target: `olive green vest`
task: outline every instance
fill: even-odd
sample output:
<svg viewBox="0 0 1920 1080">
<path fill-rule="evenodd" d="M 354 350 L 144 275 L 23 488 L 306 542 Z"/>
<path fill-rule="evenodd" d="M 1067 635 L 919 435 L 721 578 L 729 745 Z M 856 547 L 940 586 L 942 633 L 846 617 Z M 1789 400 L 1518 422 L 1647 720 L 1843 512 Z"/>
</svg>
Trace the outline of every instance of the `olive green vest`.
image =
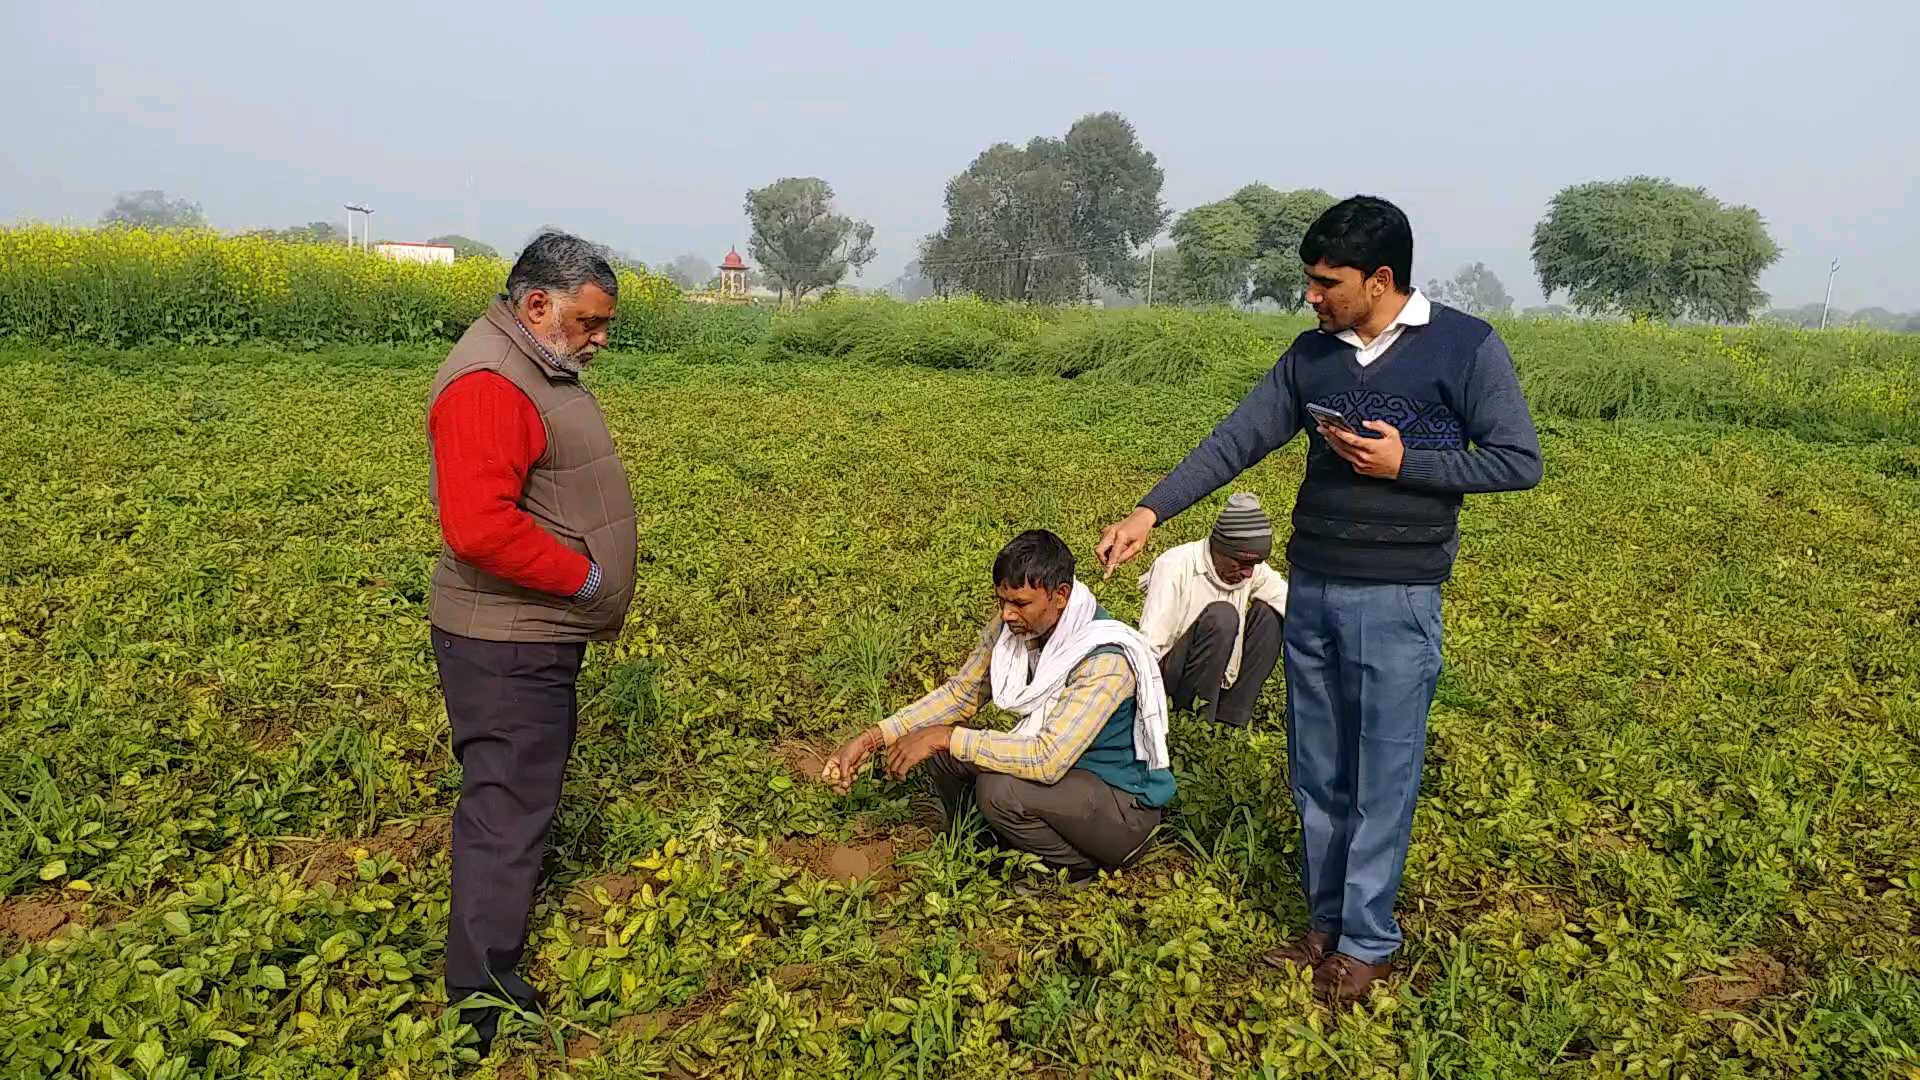
<svg viewBox="0 0 1920 1080">
<path fill-rule="evenodd" d="M 523 335 L 503 299 L 497 299 L 460 339 L 436 374 L 428 400 L 428 414 L 444 389 L 463 374 L 493 371 L 512 381 L 534 404 L 546 431 L 546 451 L 530 468 L 519 505 L 562 544 L 593 559 L 603 570 L 600 588 L 593 600 L 579 602 L 512 584 L 461 561 L 444 544 L 430 584 L 429 618 L 434 626 L 455 634 L 491 641 L 562 642 L 610 640 L 618 636 L 632 598 L 637 548 L 636 514 L 629 481 L 598 403 L 573 375 L 552 369 Z M 429 447 L 429 496 L 438 510 L 440 490 Z"/>
</svg>

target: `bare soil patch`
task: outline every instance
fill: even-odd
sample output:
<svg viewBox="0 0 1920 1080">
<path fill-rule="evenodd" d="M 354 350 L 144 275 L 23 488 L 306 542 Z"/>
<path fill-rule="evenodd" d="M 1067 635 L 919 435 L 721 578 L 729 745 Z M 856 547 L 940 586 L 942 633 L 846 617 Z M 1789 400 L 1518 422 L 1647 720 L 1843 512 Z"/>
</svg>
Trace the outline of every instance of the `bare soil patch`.
<svg viewBox="0 0 1920 1080">
<path fill-rule="evenodd" d="M 880 877 L 883 891 L 896 885 L 902 874 L 894 867 L 895 843 L 889 840 L 856 841 L 844 843 L 818 838 L 795 838 L 775 844 L 774 855 L 781 863 L 809 872 L 818 877 L 836 880 L 848 885 Z"/>
<path fill-rule="evenodd" d="M 1741 955 L 1728 972 L 1689 979 L 1684 999 L 1686 1007 L 1693 1011 L 1742 1011 L 1753 1003 L 1777 996 L 1791 989 L 1797 980 L 1791 968 L 1780 960 L 1764 953 L 1754 952 Z"/>
<path fill-rule="evenodd" d="M 798 781 L 821 783 L 821 773 L 833 749 L 804 740 L 792 739 L 779 742 L 773 748 L 774 756 L 782 762 Z"/>
<path fill-rule="evenodd" d="M 244 721 L 240 726 L 241 739 L 261 753 L 272 753 L 283 749 L 293 741 L 294 729 L 279 718 Z"/>
<path fill-rule="evenodd" d="M 295 841 L 274 845 L 273 862 L 277 865 L 295 867 L 298 880 L 310 884 L 325 882 L 343 884 L 353 879 L 356 865 L 355 850 L 364 848 L 368 857 L 388 857 L 404 866 L 416 866 L 437 853 L 450 850 L 451 817 L 435 817 L 416 822 L 402 822 L 384 826 L 372 837 L 361 839 L 331 839 L 315 842 Z"/>
<path fill-rule="evenodd" d="M 0 899 L 0 939 L 10 938 L 29 943 L 45 942 L 60 934 L 77 932 L 85 926 L 86 901 L 54 893 Z"/>
<path fill-rule="evenodd" d="M 641 884 L 640 877 L 631 874 L 617 873 L 597 876 L 577 885 L 568 896 L 568 904 L 589 920 L 598 920 L 606 910 L 597 897 L 603 892 L 610 904 L 623 904 L 639 891 Z"/>
</svg>

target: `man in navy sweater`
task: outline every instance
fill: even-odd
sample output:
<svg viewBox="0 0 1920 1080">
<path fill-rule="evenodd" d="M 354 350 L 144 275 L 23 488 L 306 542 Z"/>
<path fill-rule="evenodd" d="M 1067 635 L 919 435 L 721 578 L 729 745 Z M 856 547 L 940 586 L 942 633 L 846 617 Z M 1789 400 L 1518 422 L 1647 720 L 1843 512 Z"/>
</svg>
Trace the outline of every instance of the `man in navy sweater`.
<svg viewBox="0 0 1920 1080">
<path fill-rule="evenodd" d="M 1530 489 L 1543 475 L 1538 440 L 1507 349 L 1488 323 L 1432 302 L 1409 287 L 1413 237 L 1405 214 L 1386 200 L 1360 195 L 1333 206 L 1312 225 L 1299 248 L 1319 329 L 1302 333 L 1224 422 L 1102 537 L 1096 552 L 1109 572 L 1141 552 L 1151 530 L 1215 491 L 1305 430 L 1310 444 L 1287 549 L 1290 589 L 1284 629 L 1290 783 L 1303 826 L 1302 875 L 1311 924 L 1303 936 L 1266 959 L 1313 969 L 1316 990 L 1333 1004 L 1361 999 L 1388 975 L 1402 936 L 1393 911 L 1406 859 L 1425 746 L 1427 716 L 1441 667 L 1441 584 L 1449 577 L 1458 547 L 1457 515 L 1465 493 Z"/>
</svg>

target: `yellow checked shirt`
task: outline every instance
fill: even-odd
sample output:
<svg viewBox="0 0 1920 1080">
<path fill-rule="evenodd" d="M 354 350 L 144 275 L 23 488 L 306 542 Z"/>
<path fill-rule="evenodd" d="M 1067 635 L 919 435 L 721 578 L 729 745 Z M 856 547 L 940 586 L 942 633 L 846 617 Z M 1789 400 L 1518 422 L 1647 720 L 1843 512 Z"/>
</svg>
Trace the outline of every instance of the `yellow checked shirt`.
<svg viewBox="0 0 1920 1080">
<path fill-rule="evenodd" d="M 1071 671 L 1043 730 L 1029 738 L 987 729 L 956 727 L 948 748 L 953 757 L 984 769 L 1050 785 L 1070 771 L 1118 707 L 1134 695 L 1137 683 L 1130 665 L 1122 654 L 1103 654 L 1086 657 Z M 995 618 L 958 672 L 945 684 L 880 723 L 885 743 L 890 746 L 915 729 L 934 724 L 958 724 L 973 717 L 991 699 L 990 660 L 1003 623 Z"/>
</svg>

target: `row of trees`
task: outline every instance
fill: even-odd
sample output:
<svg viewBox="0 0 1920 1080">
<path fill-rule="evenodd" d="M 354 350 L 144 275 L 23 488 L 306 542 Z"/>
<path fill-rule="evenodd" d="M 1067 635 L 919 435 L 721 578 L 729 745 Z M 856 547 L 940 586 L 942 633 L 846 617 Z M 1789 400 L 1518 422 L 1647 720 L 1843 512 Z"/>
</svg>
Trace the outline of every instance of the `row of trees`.
<svg viewBox="0 0 1920 1080">
<path fill-rule="evenodd" d="M 1293 311 L 1305 298 L 1297 251 L 1308 225 L 1336 199 L 1322 189 L 1279 190 L 1259 182 L 1173 217 L 1160 196 L 1165 174 L 1125 117 L 1109 111 L 1080 118 L 1064 135 L 989 146 L 945 186 L 945 226 L 922 241 L 910 274 L 894 284 L 895 291 L 1056 304 L 1150 291 L 1155 300 L 1184 304 L 1270 304 Z M 1557 194 L 1533 232 L 1531 252 L 1536 278 L 1549 299 L 1560 293 L 1580 313 L 1648 319 L 1748 320 L 1767 305 L 1757 277 L 1781 256 L 1757 211 L 1657 178 L 1635 177 L 1570 186 Z M 873 226 L 838 210 L 832 185 L 818 177 L 787 178 L 746 193 L 749 250 L 761 280 L 796 301 L 861 273 L 876 255 Z M 1434 298 L 1480 315 L 1511 311 L 1513 298 L 1486 265 L 1477 262 L 1425 287 Z M 199 205 L 147 190 L 121 196 L 103 217 L 105 223 L 171 227 L 204 225 Z M 713 265 L 697 255 L 682 255 L 664 270 L 686 288 L 706 287 L 715 278 Z M 331 223 L 315 222 L 268 234 L 292 240 L 337 244 L 341 237 Z M 464 237 L 448 236 L 463 258 L 495 251 Z M 1140 256 L 1169 226 L 1172 243 Z"/>
<path fill-rule="evenodd" d="M 970 293 L 991 299 L 1051 304 L 1085 301 L 1102 288 L 1130 291 L 1142 285 L 1146 263 L 1137 252 L 1165 227 L 1170 215 L 1160 196 L 1164 175 L 1153 155 L 1142 147 L 1131 124 L 1116 113 L 1083 117 L 1061 137 L 1036 137 L 1023 146 L 1001 143 L 988 148 L 946 186 L 946 227 L 921 243 L 919 257 L 894 287 L 907 295 Z M 750 253 L 766 281 L 792 300 L 838 284 L 850 271 L 857 276 L 874 257 L 873 227 L 836 210 L 833 189 L 824 179 L 786 178 L 747 193 L 745 210 L 751 226 Z M 673 265 L 690 281 L 701 268 L 684 256 Z"/>
<path fill-rule="evenodd" d="M 1336 198 L 1321 189 L 1279 190 L 1262 183 L 1249 184 L 1220 201 L 1192 208 L 1171 221 L 1172 247 L 1153 250 L 1145 272 L 1137 252 L 1159 235 L 1170 216 L 1160 196 L 1164 173 L 1123 116 L 1104 112 L 1078 120 L 1062 139 L 1035 138 L 1022 147 L 1002 143 L 989 148 L 946 187 L 946 228 L 921 243 L 917 270 L 934 293 L 970 292 L 984 297 L 1046 303 L 1079 301 L 1109 290 L 1136 294 L 1143 284 L 1176 303 L 1270 303 L 1288 311 L 1302 306 L 1305 292 L 1297 252 L 1306 229 Z M 1756 210 L 1724 204 L 1704 191 L 1644 176 L 1578 185 L 1559 192 L 1534 230 L 1532 253 L 1536 275 L 1546 295 L 1562 294 L 1581 313 L 1639 318 L 1744 321 L 1766 305 L 1757 277 L 1781 255 Z M 1478 314 L 1508 313 L 1514 302 L 1501 281 L 1481 262 L 1426 285 L 1433 298 Z"/>
</svg>

